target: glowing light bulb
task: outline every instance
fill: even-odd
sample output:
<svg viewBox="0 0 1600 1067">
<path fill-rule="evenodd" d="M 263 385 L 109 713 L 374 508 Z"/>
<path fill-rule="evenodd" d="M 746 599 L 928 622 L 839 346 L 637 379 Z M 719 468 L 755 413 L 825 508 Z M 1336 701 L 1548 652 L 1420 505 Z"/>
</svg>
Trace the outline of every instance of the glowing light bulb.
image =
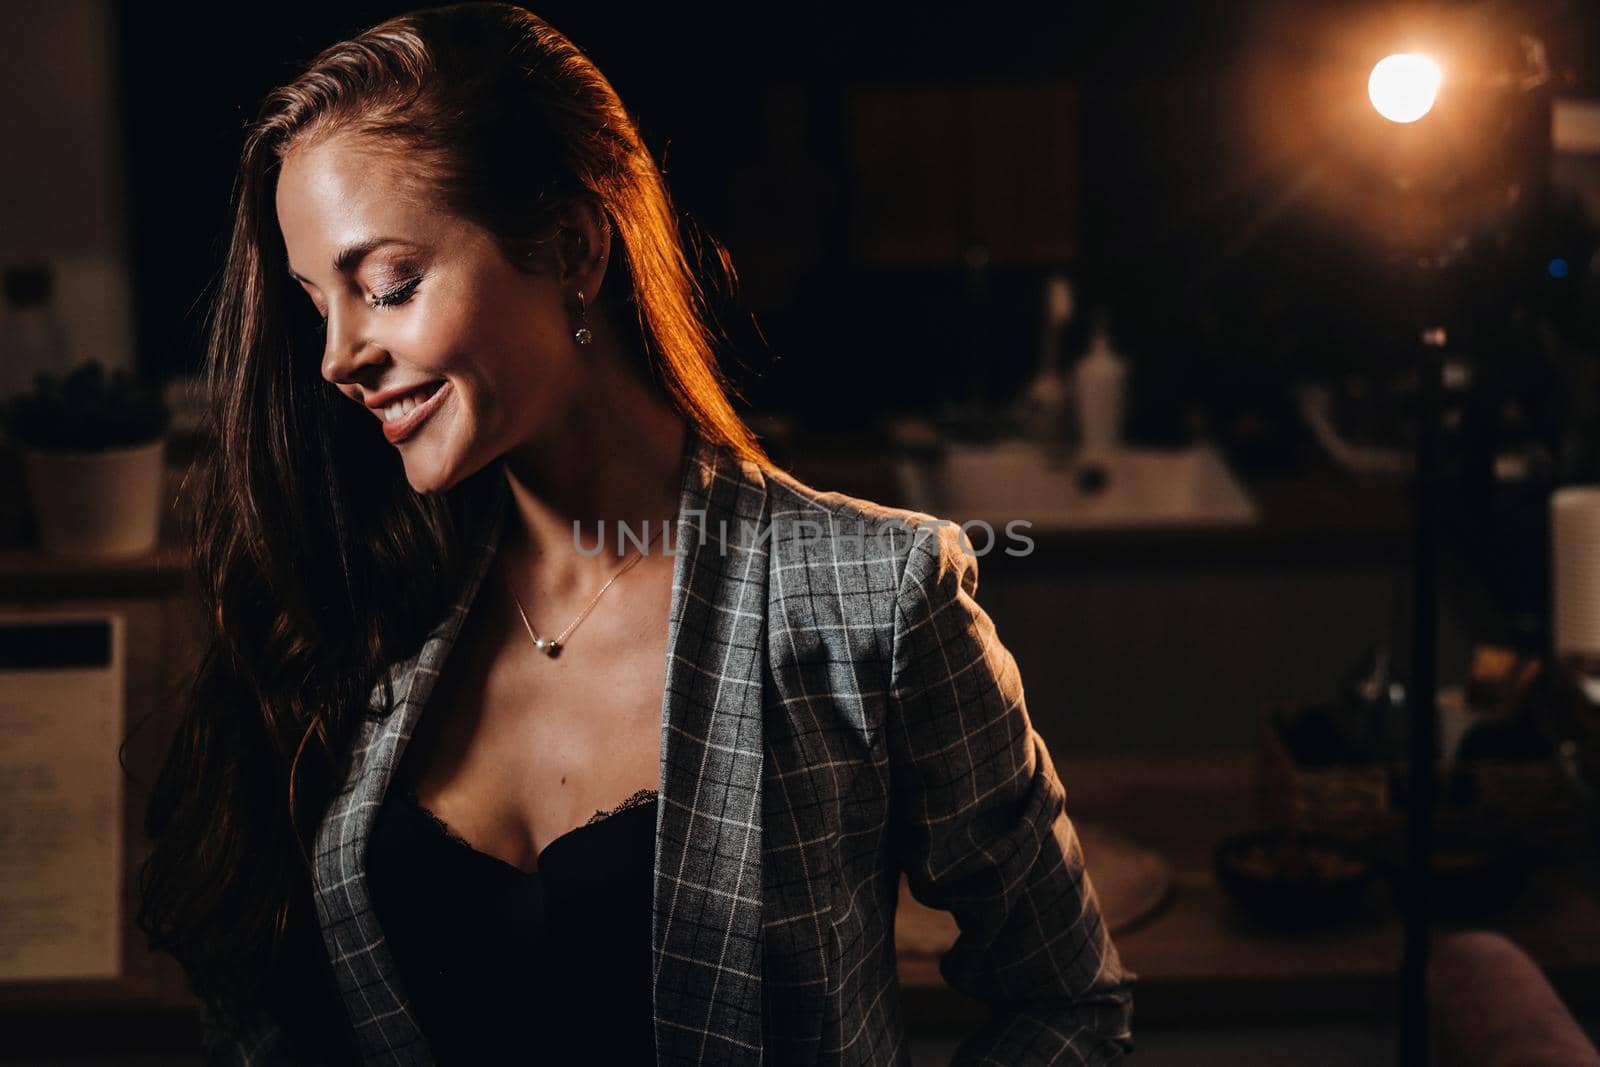
<svg viewBox="0 0 1600 1067">
<path fill-rule="evenodd" d="M 1369 96 L 1375 109 L 1386 118 L 1397 123 L 1411 123 L 1426 115 L 1433 105 L 1442 81 L 1442 71 L 1433 59 L 1418 53 L 1401 53 L 1387 56 L 1376 64 L 1371 73 L 1368 86 Z"/>
</svg>

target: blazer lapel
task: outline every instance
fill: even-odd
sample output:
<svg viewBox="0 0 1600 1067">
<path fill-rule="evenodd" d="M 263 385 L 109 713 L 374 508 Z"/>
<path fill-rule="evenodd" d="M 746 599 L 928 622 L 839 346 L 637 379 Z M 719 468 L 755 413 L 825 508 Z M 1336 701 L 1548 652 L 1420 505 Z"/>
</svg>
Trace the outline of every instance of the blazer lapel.
<svg viewBox="0 0 1600 1067">
<path fill-rule="evenodd" d="M 417 653 L 391 666 L 389 676 L 398 704 L 386 718 L 365 717 L 356 735 L 344 783 L 319 828 L 316 845 L 314 894 L 325 943 L 366 1063 L 432 1065 L 433 1058 L 404 993 L 398 971 L 371 906 L 364 859 L 376 815 L 395 770 L 498 547 L 509 495 L 502 483 L 481 523 L 462 590 L 451 608 L 425 639 Z M 381 682 L 371 693 L 371 710 L 381 711 Z"/>
<path fill-rule="evenodd" d="M 766 484 L 760 468 L 701 438 L 691 427 L 682 458 L 663 708 L 653 919 L 654 1013 L 659 1063 L 760 1062 L 762 1047 L 762 881 L 763 681 L 765 670 L 768 549 L 755 531 L 766 531 Z M 378 807 L 495 554 L 507 518 L 508 492 L 494 493 L 460 596 L 415 654 L 390 668 L 398 703 L 392 715 L 362 721 L 342 787 L 318 830 L 314 890 L 322 933 L 366 1063 L 431 1065 L 432 1059 L 373 911 L 366 878 L 365 855 Z"/>
<path fill-rule="evenodd" d="M 768 550 L 754 533 L 765 528 L 766 484 L 759 468 L 695 435 L 688 450 L 678 518 L 663 716 L 661 801 L 658 812 L 653 930 L 655 1021 L 659 1063 L 760 1063 L 762 1047 L 762 879 L 763 681 L 765 670 Z"/>
</svg>

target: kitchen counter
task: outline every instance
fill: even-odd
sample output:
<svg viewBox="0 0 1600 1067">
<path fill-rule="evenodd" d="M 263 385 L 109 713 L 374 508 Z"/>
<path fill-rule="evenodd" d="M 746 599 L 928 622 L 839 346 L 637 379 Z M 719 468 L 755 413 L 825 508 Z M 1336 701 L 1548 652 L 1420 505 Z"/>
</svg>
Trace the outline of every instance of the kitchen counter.
<svg viewBox="0 0 1600 1067">
<path fill-rule="evenodd" d="M 1204 758 L 1134 755 L 1055 759 L 1067 793 L 1067 811 L 1077 824 L 1097 823 L 1126 834 L 1163 855 L 1175 870 L 1176 889 L 1163 909 L 1114 939 L 1125 965 L 1136 973 L 1136 1025 L 1274 1024 L 1291 1025 L 1339 1021 L 1378 1021 L 1395 1016 L 1404 926 L 1395 896 L 1376 890 L 1365 914 L 1319 930 L 1282 934 L 1250 925 L 1221 890 L 1212 872 L 1212 850 L 1220 838 L 1256 826 L 1254 753 L 1218 752 Z M 1563 859 L 1534 871 L 1524 891 L 1504 913 L 1436 922 L 1435 931 L 1466 926 L 1501 930 L 1535 957 L 1576 1015 L 1600 1011 L 1600 862 L 1592 841 L 1582 840 Z M 959 1033 L 984 1016 L 981 1005 L 946 988 L 931 958 L 901 961 L 907 1011 L 921 1035 Z M 1094 855 L 1086 853 L 1092 876 Z"/>
<path fill-rule="evenodd" d="M 1312 559 L 1320 565 L 1387 563 L 1408 558 L 1411 548 L 1411 500 L 1404 485 L 1358 481 L 1333 469 L 1301 475 L 1241 479 L 1258 507 L 1261 519 L 1253 525 L 1224 527 L 1186 526 L 1026 532 L 1036 543 L 1031 555 L 1011 558 L 999 550 L 986 555 L 984 564 L 1011 573 L 1117 565 L 1156 570 L 1197 564 L 1260 567 L 1303 564 Z M 796 478 L 819 489 L 832 490 L 893 506 L 908 506 L 893 469 L 888 445 L 879 434 L 810 435 L 776 456 Z"/>
</svg>

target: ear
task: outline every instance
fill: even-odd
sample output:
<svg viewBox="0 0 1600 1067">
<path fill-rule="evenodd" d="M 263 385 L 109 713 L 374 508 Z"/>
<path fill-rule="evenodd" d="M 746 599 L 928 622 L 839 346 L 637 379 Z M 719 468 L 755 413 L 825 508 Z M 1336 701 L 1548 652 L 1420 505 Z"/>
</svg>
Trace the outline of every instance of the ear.
<svg viewBox="0 0 1600 1067">
<path fill-rule="evenodd" d="M 563 218 L 557 242 L 562 284 L 583 291 L 588 302 L 592 303 L 598 298 L 609 261 L 611 230 L 609 219 L 598 203 L 592 199 L 585 198 L 576 202 Z"/>
</svg>

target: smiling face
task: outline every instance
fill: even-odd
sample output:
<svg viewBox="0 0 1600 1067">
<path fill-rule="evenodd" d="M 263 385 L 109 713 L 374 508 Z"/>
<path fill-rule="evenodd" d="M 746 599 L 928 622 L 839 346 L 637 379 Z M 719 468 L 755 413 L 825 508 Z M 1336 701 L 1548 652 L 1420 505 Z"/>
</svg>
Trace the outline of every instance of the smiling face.
<svg viewBox="0 0 1600 1067">
<path fill-rule="evenodd" d="M 321 374 L 353 402 L 370 406 L 401 390 L 424 402 L 414 414 L 386 424 L 386 412 L 372 411 L 372 433 L 384 433 L 400 451 L 409 484 L 419 492 L 442 492 L 511 449 L 536 438 L 555 421 L 576 387 L 581 361 L 558 272 L 545 266 L 535 275 L 514 269 L 488 231 L 441 208 L 385 154 L 350 138 L 338 136 L 291 151 L 281 166 L 275 204 L 291 273 L 325 321 Z"/>
</svg>

